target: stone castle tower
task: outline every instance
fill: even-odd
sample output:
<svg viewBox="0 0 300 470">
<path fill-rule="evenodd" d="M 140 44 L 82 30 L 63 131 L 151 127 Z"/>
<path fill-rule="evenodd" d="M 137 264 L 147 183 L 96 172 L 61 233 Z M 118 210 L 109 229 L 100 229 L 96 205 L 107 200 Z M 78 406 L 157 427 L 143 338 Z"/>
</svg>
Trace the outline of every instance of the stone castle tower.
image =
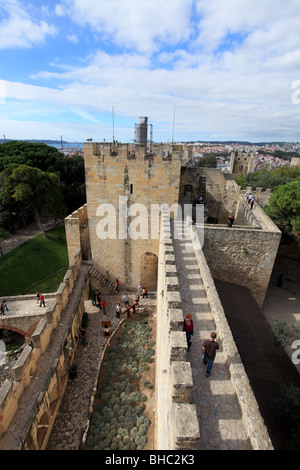
<svg viewBox="0 0 300 470">
<path fill-rule="evenodd" d="M 147 149 L 147 145 L 120 144 L 115 143 L 89 143 L 84 145 L 84 151 L 88 215 L 88 222 L 91 256 L 95 267 L 101 272 L 109 271 L 111 280 L 118 278 L 121 284 L 126 285 L 130 289 L 136 289 L 139 281 L 150 290 L 156 289 L 157 277 L 159 240 L 155 233 L 155 218 L 153 221 L 153 208 L 166 204 L 170 207 L 178 202 L 180 182 L 181 162 L 188 150 L 181 145 L 151 145 L 151 153 Z M 136 234 L 132 238 L 132 228 Z"/>
<path fill-rule="evenodd" d="M 254 171 L 255 163 L 255 159 L 253 154 L 249 154 L 241 152 L 235 153 L 237 152 L 232 152 L 231 155 L 229 173 L 236 175 L 246 175 Z"/>
</svg>

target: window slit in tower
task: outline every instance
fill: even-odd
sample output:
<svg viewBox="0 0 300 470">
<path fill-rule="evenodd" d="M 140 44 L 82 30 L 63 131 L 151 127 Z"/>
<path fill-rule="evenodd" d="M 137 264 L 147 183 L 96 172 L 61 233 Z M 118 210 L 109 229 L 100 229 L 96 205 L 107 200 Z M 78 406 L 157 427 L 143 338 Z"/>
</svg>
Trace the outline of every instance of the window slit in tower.
<svg viewBox="0 0 300 470">
<path fill-rule="evenodd" d="M 130 184 L 130 194 L 133 194 L 133 184 Z"/>
</svg>

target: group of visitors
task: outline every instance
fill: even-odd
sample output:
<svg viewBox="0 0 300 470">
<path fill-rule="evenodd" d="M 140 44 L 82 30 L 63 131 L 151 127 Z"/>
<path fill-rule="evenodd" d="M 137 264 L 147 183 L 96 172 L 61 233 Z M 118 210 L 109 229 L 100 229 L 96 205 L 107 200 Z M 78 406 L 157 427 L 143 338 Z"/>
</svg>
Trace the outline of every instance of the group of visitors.
<svg viewBox="0 0 300 470">
<path fill-rule="evenodd" d="M 216 339 L 217 335 L 215 331 L 210 333 L 210 338 L 205 340 L 203 343 L 202 348 L 201 359 L 202 357 L 203 362 L 206 366 L 206 377 L 209 377 L 211 373 L 214 361 L 216 356 L 216 352 L 219 348 L 219 345 Z M 191 314 L 187 314 L 184 320 L 183 329 L 186 333 L 186 335 L 188 350 L 189 351 L 192 344 L 191 339 L 193 335 L 194 331 L 194 325 L 193 320 Z"/>
<path fill-rule="evenodd" d="M 97 307 L 101 310 L 104 315 L 106 315 L 106 308 L 107 302 L 102 296 L 101 292 L 98 289 L 96 292 L 92 292 L 92 305 Z M 124 304 L 125 310 L 130 307 L 128 296 L 126 292 L 122 297 L 120 302 L 117 303 L 116 308 L 116 318 L 120 318 L 122 313 L 122 309 L 121 305 Z M 145 286 L 144 288 L 139 280 L 138 287 L 138 291 L 135 297 L 134 303 L 138 304 L 141 297 L 148 298 L 148 292 Z M 120 286 L 119 281 L 120 280 L 116 279 L 115 288 L 115 292 L 118 293 L 120 292 Z M 109 272 L 106 270 L 105 283 L 106 287 L 109 282 Z"/>
<path fill-rule="evenodd" d="M 36 295 L 37 303 L 41 308 L 42 304 L 45 308 L 46 307 L 44 295 L 39 293 L 40 292 L 36 291 Z M 4 299 L 3 299 L 0 305 L 0 315 L 5 315 L 4 311 L 9 311 L 8 304 L 7 306 L 7 301 Z"/>
<path fill-rule="evenodd" d="M 97 292 L 93 292 L 92 295 L 92 305 L 93 305 L 99 308 L 99 310 L 102 310 L 102 312 L 105 316 L 106 314 L 106 308 L 107 302 L 102 296 L 101 292 L 98 289 Z"/>
<path fill-rule="evenodd" d="M 0 306 L 0 313 L 1 315 L 5 315 L 4 310 L 8 311 L 9 310 L 7 304 L 6 300 L 4 299 L 3 299 Z"/>
</svg>

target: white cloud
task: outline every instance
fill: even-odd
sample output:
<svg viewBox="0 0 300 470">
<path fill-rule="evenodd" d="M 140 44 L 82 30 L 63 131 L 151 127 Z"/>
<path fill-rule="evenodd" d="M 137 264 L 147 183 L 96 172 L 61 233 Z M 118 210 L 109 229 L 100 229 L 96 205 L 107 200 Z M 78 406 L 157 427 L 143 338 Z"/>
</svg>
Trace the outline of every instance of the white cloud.
<svg viewBox="0 0 300 470">
<path fill-rule="evenodd" d="M 69 33 L 71 34 L 67 34 L 67 36 L 66 36 L 68 40 L 74 43 L 78 43 L 79 41 L 78 37 L 73 33 Z"/>
<path fill-rule="evenodd" d="M 66 13 L 65 9 L 64 9 L 63 5 L 59 4 L 58 3 L 55 7 L 55 11 L 54 9 L 56 15 L 60 17 L 60 16 L 64 16 Z"/>
<path fill-rule="evenodd" d="M 199 29 L 199 35 L 196 42 L 205 48 L 216 48 L 225 39 L 227 34 L 234 34 L 251 35 L 253 32 L 265 34 L 265 38 L 270 38 L 268 34 L 271 28 L 276 29 L 278 24 L 285 26 L 285 32 L 288 36 L 296 32 L 296 24 L 298 20 L 300 12 L 300 5 L 298 0 L 288 0 L 283 3 L 282 0 L 211 0 L 208 2 L 205 0 L 196 0 L 196 9 L 201 18 L 198 25 Z M 292 32 L 288 29 L 292 24 Z M 259 46 L 264 47 L 264 41 Z"/>
<path fill-rule="evenodd" d="M 0 13 L 4 11 L 5 16 L 0 25 L 0 49 L 4 49 L 14 47 L 30 47 L 35 44 L 45 43 L 44 42 L 47 36 L 54 36 L 57 32 L 55 27 L 53 25 L 49 25 L 44 21 L 36 22 L 30 18 L 29 14 L 25 10 L 18 0 L 4 0 L 0 6 Z"/>
<path fill-rule="evenodd" d="M 97 0 L 64 0 L 56 6 L 56 13 L 59 15 L 67 14 L 71 17 L 72 21 L 82 26 L 88 26 L 95 32 L 100 33 L 108 40 L 120 46 L 131 48 L 139 51 L 148 52 L 156 48 L 160 43 L 175 44 L 188 38 L 191 31 L 189 22 L 193 0 L 143 0 L 143 3 L 138 0 L 111 0 L 102 2 Z"/>
<path fill-rule="evenodd" d="M 25 102 L 29 102 L 36 115 L 44 116 L 48 113 L 71 112 L 91 123 L 91 138 L 106 133 L 103 138 L 111 137 L 105 126 L 95 125 L 101 115 L 108 115 L 114 105 L 116 116 L 135 121 L 141 115 L 147 116 L 154 125 L 154 138 L 172 127 L 173 108 L 176 107 L 176 130 L 187 137 L 218 134 L 221 138 L 278 139 L 289 139 L 297 135 L 300 124 L 299 107 L 292 104 L 292 83 L 300 78 L 300 36 L 298 24 L 300 4 L 293 0 L 286 0 L 283 8 L 281 0 L 209 0 L 145 0 L 142 5 L 138 0 L 112 0 L 101 2 L 94 0 L 62 0 L 55 6 L 55 13 L 61 22 L 64 15 L 68 41 L 85 37 L 98 36 L 87 56 L 75 59 L 82 65 L 75 66 L 71 55 L 66 65 L 58 56 L 48 63 L 54 68 L 41 67 L 40 72 L 31 77 L 38 86 L 7 82 L 6 114 L 10 119 L 19 117 L 10 100 L 16 100 L 25 116 Z M 108 53 L 107 41 L 115 44 L 114 54 Z M 132 138 L 133 126 L 126 140 Z M 81 138 L 88 133 L 85 126 Z M 34 121 L 32 112 L 28 118 Z M 69 16 L 74 24 L 68 23 Z M 47 79 L 49 86 L 43 86 Z"/>
</svg>

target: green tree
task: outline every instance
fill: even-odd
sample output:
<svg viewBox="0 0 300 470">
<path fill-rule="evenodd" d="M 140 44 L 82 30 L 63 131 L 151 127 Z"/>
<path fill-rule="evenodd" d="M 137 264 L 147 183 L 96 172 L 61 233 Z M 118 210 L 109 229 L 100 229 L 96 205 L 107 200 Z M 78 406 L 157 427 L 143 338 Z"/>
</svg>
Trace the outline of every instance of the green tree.
<svg viewBox="0 0 300 470">
<path fill-rule="evenodd" d="M 45 237 L 47 239 L 47 234 L 41 221 L 41 214 L 46 211 L 48 215 L 65 214 L 65 207 L 60 187 L 59 176 L 49 172 L 44 172 L 38 168 L 32 167 L 25 165 L 21 165 L 11 164 L 2 173 L 2 185 L 0 195 L 2 203 L 4 207 L 11 207 L 15 205 L 19 205 L 19 209 L 23 210 L 32 214 L 35 220 Z"/>
<path fill-rule="evenodd" d="M 19 165 L 24 164 L 28 166 L 39 168 L 40 170 L 54 173 L 59 176 L 61 188 L 66 206 L 69 213 L 86 203 L 85 179 L 84 160 L 81 155 L 66 156 L 53 147 L 42 143 L 33 143 L 21 141 L 10 141 L 0 145 L 0 172 L 10 165 L 15 164 Z"/>
<path fill-rule="evenodd" d="M 260 187 L 264 190 L 268 189 L 274 190 L 277 186 L 285 184 L 292 181 L 296 178 L 300 176 L 300 169 L 297 167 L 279 167 L 281 168 L 271 169 L 273 170 L 265 169 L 244 175 L 238 176 L 234 178 L 236 182 L 243 190 L 248 186 L 254 190 L 258 187 Z"/>
<path fill-rule="evenodd" d="M 274 191 L 270 199 L 269 204 L 264 207 L 265 211 L 283 231 L 300 231 L 300 175 L 298 178 L 284 185 L 277 186 Z"/>
<path fill-rule="evenodd" d="M 201 167 L 216 168 L 217 166 L 217 162 L 216 158 L 214 154 L 206 154 L 208 155 L 204 155 L 197 163 L 196 166 Z"/>
<path fill-rule="evenodd" d="M 26 165 L 39 168 L 44 171 L 55 171 L 55 165 L 58 158 L 62 158 L 64 155 L 59 152 L 56 148 L 47 145 L 43 143 L 33 143 L 21 141 L 10 141 L 0 145 L 0 172 L 8 165 L 12 163 L 21 164 L 26 164 Z"/>
</svg>

